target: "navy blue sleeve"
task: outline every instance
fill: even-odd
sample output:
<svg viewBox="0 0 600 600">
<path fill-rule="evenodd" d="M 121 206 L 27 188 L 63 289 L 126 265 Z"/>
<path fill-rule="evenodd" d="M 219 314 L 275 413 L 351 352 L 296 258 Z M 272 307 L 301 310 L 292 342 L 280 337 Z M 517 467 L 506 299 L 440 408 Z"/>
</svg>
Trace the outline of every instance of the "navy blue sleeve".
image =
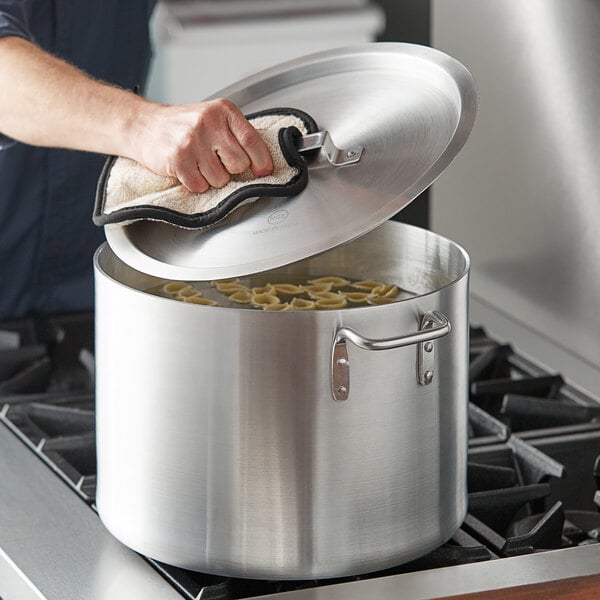
<svg viewBox="0 0 600 600">
<path fill-rule="evenodd" d="M 28 29 L 24 9 L 25 0 L 0 0 L 0 37 L 13 36 L 17 36 L 32 41 L 32 37 Z M 0 150 L 13 144 L 14 140 L 4 135 L 0 131 Z"/>
<path fill-rule="evenodd" d="M 24 8 L 26 0 L 0 0 L 0 37 L 13 36 L 18 36 L 29 40 L 33 39 L 28 29 Z"/>
</svg>

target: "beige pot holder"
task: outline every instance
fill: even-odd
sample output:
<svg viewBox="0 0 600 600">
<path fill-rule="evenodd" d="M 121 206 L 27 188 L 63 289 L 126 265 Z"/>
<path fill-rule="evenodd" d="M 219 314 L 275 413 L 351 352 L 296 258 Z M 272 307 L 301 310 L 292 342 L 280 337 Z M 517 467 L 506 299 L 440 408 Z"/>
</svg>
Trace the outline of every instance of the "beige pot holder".
<svg viewBox="0 0 600 600">
<path fill-rule="evenodd" d="M 264 196 L 295 196 L 306 187 L 308 180 L 307 166 L 298 149 L 298 141 L 303 136 L 318 131 L 317 125 L 310 116 L 296 109 L 278 108 L 247 115 L 248 120 L 257 130 L 265 141 L 273 159 L 274 169 L 270 176 L 256 177 L 250 169 L 238 175 L 233 175 L 229 183 L 222 188 L 209 188 L 205 193 L 191 193 L 176 179 L 157 175 L 133 160 L 120 157 L 111 157 L 107 160 L 98 183 L 93 220 L 96 225 L 101 226 L 117 223 L 126 224 L 142 219 L 162 221 L 184 228 L 195 229 L 209 226 L 221 220 L 238 207 Z"/>
</svg>

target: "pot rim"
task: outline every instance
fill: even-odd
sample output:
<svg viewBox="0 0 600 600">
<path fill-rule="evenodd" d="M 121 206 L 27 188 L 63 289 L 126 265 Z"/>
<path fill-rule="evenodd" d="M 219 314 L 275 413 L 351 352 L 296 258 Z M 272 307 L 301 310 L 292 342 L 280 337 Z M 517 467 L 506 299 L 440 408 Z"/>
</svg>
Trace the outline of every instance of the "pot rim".
<svg viewBox="0 0 600 600">
<path fill-rule="evenodd" d="M 459 276 L 432 291 L 399 300 L 390 304 L 348 307 L 324 310 L 269 311 L 252 309 L 246 307 L 214 306 L 206 305 L 201 308 L 226 311 L 243 311 L 256 315 L 264 313 L 295 315 L 304 313 L 313 314 L 336 314 L 342 312 L 346 314 L 355 314 L 357 310 L 374 309 L 384 309 L 393 310 L 395 305 L 403 305 L 408 302 L 424 299 L 439 293 L 448 288 L 455 285 L 462 280 L 469 277 L 471 266 L 470 256 L 462 246 L 449 238 L 425 229 L 403 223 L 395 222 L 395 225 L 409 229 L 422 231 L 442 241 L 455 249 L 464 261 L 464 266 Z M 130 269 L 143 275 L 168 282 L 173 280 L 157 277 L 138 271 L 120 259 L 112 249 L 106 240 L 97 249 L 94 254 L 93 261 L 95 273 L 101 275 L 119 286 L 124 288 L 131 292 L 139 293 L 146 299 L 150 297 L 160 301 L 173 302 L 173 299 L 151 294 L 145 291 L 124 283 L 108 273 L 101 265 L 101 256 L 106 252 L 111 252 L 116 260 L 123 263 Z M 188 309 L 196 310 L 201 306 L 189 304 Z M 184 302 L 177 302 L 177 306 L 186 306 Z"/>
</svg>

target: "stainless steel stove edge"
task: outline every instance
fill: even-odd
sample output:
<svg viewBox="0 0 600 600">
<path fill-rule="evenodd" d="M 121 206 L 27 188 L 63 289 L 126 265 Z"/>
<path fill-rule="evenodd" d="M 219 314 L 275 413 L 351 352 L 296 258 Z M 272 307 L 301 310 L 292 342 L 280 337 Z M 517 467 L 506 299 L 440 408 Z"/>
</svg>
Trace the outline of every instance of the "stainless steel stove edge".
<svg viewBox="0 0 600 600">
<path fill-rule="evenodd" d="M 96 513 L 88 506 L 4 425 L 0 424 L 0 595 L 3 600 L 153 600 L 181 600 L 181 596 L 140 556 L 123 546 L 110 535 L 101 523 Z"/>
<path fill-rule="evenodd" d="M 367 598 L 375 598 L 382 600 L 405 598 L 412 600 L 430 600 L 458 595 L 539 583 L 600 573 L 600 544 L 575 548 L 559 550 L 465 565 L 456 566 L 372 579 L 259 597 L 271 600 L 357 600 Z"/>
</svg>

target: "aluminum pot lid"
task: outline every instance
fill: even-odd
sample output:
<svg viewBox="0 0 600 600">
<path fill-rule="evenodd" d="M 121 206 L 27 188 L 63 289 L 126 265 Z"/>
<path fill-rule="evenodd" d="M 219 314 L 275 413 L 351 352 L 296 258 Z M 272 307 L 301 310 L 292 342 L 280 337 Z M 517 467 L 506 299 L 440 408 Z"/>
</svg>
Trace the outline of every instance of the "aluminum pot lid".
<svg viewBox="0 0 600 600">
<path fill-rule="evenodd" d="M 352 240 L 373 229 L 404 208 L 442 173 L 465 143 L 476 118 L 477 94 L 473 79 L 464 66 L 446 54 L 428 47 L 399 43 L 371 43 L 304 56 L 257 73 L 213 95 L 230 99 L 246 114 L 275 107 L 296 107 L 312 116 L 323 133 L 320 141 L 333 146 L 334 151 L 316 150 L 317 155 L 309 159 L 309 183 L 303 192 L 291 198 L 263 198 L 240 208 L 208 230 L 187 230 L 163 223 L 148 221 L 104 227 L 108 243 L 121 260 L 141 272 L 167 279 L 206 280 L 248 275 L 296 262 Z"/>
</svg>

